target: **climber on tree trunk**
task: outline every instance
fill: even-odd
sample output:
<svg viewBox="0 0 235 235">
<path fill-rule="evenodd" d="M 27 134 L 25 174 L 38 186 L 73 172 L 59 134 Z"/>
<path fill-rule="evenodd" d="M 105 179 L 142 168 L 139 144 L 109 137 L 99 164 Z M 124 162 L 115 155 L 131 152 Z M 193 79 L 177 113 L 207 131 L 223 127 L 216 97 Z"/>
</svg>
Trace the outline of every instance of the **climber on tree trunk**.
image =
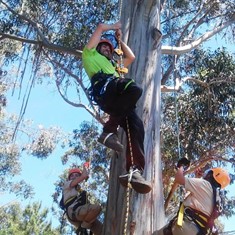
<svg viewBox="0 0 235 235">
<path fill-rule="evenodd" d="M 122 34 L 121 29 L 121 23 L 118 22 L 114 24 L 99 24 L 84 49 L 82 55 L 83 65 L 86 72 L 91 80 L 91 95 L 93 99 L 105 113 L 109 114 L 109 119 L 104 125 L 103 132 L 99 138 L 98 141 L 107 147 L 119 152 L 123 152 L 123 146 L 118 139 L 117 132 L 118 127 L 121 126 L 127 134 L 128 130 L 130 134 L 130 142 L 128 138 L 126 153 L 126 169 L 128 173 L 131 167 L 133 171 L 132 179 L 130 183 L 135 190 L 140 193 L 147 193 L 152 189 L 151 184 L 144 179 L 142 175 L 145 166 L 144 149 L 144 127 L 142 121 L 137 115 L 135 110 L 136 104 L 142 93 L 142 89 L 137 85 L 133 79 L 123 78 L 120 76 L 118 68 L 118 61 L 114 59 L 114 47 L 110 40 L 106 38 L 102 38 L 103 33 L 110 30 L 115 30 L 115 35 L 121 46 L 121 50 L 123 53 L 123 65 L 125 68 L 133 62 L 135 57 L 131 50 L 121 39 Z M 129 174 L 119 176 L 121 184 L 127 187 L 128 178 Z M 133 156 L 131 156 L 131 152 L 129 147 L 130 143 L 132 148 Z M 129 125 L 129 129 L 127 130 L 127 121 Z"/>
<path fill-rule="evenodd" d="M 78 234 L 83 234 L 82 231 L 89 228 L 91 232 L 95 235 L 101 235 L 103 226 L 101 222 L 97 218 L 101 211 L 101 206 L 97 204 L 92 204 L 88 201 L 87 196 L 87 192 L 81 188 L 80 183 L 88 179 L 88 172 L 85 166 L 83 166 L 83 172 L 78 168 L 73 168 L 69 170 L 68 176 L 68 180 L 64 183 L 63 190 L 63 196 L 60 203 L 61 208 L 65 211 L 68 220 L 77 230 Z"/>
<path fill-rule="evenodd" d="M 214 220 L 221 214 L 222 210 L 221 200 L 220 195 L 220 190 L 226 187 L 230 182 L 230 176 L 224 169 L 220 168 L 212 168 L 205 171 L 202 178 L 188 178 L 184 176 L 184 166 L 180 165 L 175 176 L 175 181 L 176 183 L 184 186 L 187 192 L 186 196 L 181 204 L 177 214 L 167 225 L 152 235 L 213 235 L 218 234 L 215 225 Z"/>
</svg>

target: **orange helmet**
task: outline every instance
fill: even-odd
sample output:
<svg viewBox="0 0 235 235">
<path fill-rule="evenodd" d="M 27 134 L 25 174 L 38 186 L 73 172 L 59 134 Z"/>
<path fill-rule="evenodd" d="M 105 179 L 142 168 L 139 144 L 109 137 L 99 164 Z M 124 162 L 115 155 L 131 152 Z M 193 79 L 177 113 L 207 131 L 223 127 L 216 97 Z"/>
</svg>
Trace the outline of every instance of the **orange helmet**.
<svg viewBox="0 0 235 235">
<path fill-rule="evenodd" d="M 71 174 L 73 173 L 77 173 L 82 174 L 81 170 L 78 168 L 73 168 L 69 170 L 68 175 L 68 179 L 69 179 Z"/>
<path fill-rule="evenodd" d="M 100 49 L 98 49 L 100 45 L 100 44 L 105 43 L 107 43 L 109 46 L 111 50 L 111 54 L 112 53 L 114 52 L 114 48 L 110 40 L 104 38 L 100 40 L 97 46 L 98 51 Z"/>
<path fill-rule="evenodd" d="M 221 185 L 221 189 L 225 188 L 226 186 L 230 184 L 230 177 L 227 171 L 226 172 L 223 168 L 219 168 L 219 167 L 217 168 L 212 168 L 211 170 L 213 173 L 213 177 L 216 181 L 218 183 Z"/>
</svg>

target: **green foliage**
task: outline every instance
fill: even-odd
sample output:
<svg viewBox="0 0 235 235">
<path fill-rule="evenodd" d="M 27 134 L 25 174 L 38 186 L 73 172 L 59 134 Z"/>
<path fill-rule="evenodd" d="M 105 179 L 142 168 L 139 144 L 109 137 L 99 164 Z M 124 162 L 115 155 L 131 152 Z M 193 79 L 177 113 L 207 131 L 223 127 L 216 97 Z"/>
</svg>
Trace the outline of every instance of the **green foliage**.
<svg viewBox="0 0 235 235">
<path fill-rule="evenodd" d="M 175 53 L 173 52 L 162 57 L 163 69 L 163 73 L 162 84 L 173 84 L 173 77 L 171 76 L 174 71 L 174 68 L 177 67 L 177 70 L 185 70 L 189 65 L 186 60 L 194 61 L 193 55 L 190 53 L 196 48 L 193 48 L 193 43 L 197 43 L 197 39 L 201 41 L 197 47 L 197 49 L 201 47 L 206 35 L 206 34 L 214 32 L 222 37 L 233 44 L 234 42 L 234 32 L 233 28 L 234 20 L 234 10 L 235 4 L 233 0 L 223 1 L 218 1 L 214 0 L 208 1 L 201 1 L 195 0 L 191 1 L 179 0 L 175 0 L 171 1 L 167 1 L 161 12 L 161 28 L 163 35 L 162 41 L 163 45 L 173 46 L 179 48 L 179 53 Z M 231 22 L 228 25 L 229 30 L 219 32 L 215 32 L 221 26 L 226 22 Z M 183 50 L 187 48 L 192 48 L 187 54 Z M 182 48 L 182 53 L 180 52 Z"/>
<path fill-rule="evenodd" d="M 29 145 L 27 149 L 28 153 L 39 158 L 44 159 L 48 157 L 55 149 L 57 145 L 60 141 L 61 139 L 65 138 L 64 134 L 63 133 L 60 129 L 61 128 L 52 127 L 47 129 L 46 128 L 42 128 L 38 130 L 40 131 L 34 137 L 32 141 L 31 145 Z"/>
<path fill-rule="evenodd" d="M 55 80 L 61 94 L 65 100 L 70 100 L 74 97 L 70 94 L 77 94 L 79 101 L 84 104 L 88 102 L 85 89 L 88 83 L 86 79 L 82 80 L 82 73 L 81 53 L 77 50 L 82 50 L 93 31 L 100 22 L 104 22 L 113 21 L 117 16 L 118 6 L 118 1 L 108 1 L 104 0 L 96 1 L 91 1 L 79 0 L 73 1 L 69 0 L 63 1 L 54 0 L 50 1 L 32 1 L 27 0 L 23 2 L 17 1 L 0 1 L 1 18 L 0 23 L 0 55 L 2 55 L 2 59 L 1 63 L 5 66 L 17 65 L 18 67 L 14 76 L 16 84 L 21 84 L 26 75 L 26 68 L 28 66 L 27 70 L 32 71 L 31 76 L 35 83 L 45 81 L 54 82 Z M 26 61 L 26 63 L 22 63 L 22 59 Z M 48 81 L 48 77 L 53 78 Z"/>
<path fill-rule="evenodd" d="M 41 209 L 41 203 L 36 202 L 31 205 L 27 205 L 23 210 L 18 203 L 9 206 L 1 207 L 0 210 L 0 222 L 1 220 L 0 229 L 0 235 L 29 235 L 33 234 L 38 235 L 58 235 L 60 234 L 57 229 L 52 229 L 51 222 L 48 222 L 48 209 Z"/>
<path fill-rule="evenodd" d="M 214 166 L 218 166 L 225 167 L 229 161 L 234 171 L 235 163 L 234 159 L 235 153 L 235 144 L 234 140 L 235 120 L 234 112 L 235 108 L 235 62 L 233 57 L 224 50 L 216 50 L 215 52 L 195 51 L 192 63 L 186 64 L 187 71 L 183 70 L 182 75 L 193 77 L 193 80 L 188 79 L 186 84 L 182 86 L 183 89 L 179 95 L 163 95 L 163 113 L 161 130 L 163 142 L 162 149 L 162 153 L 164 168 L 163 172 L 165 181 L 169 180 L 170 175 L 174 174 L 172 166 L 178 161 L 179 157 L 188 157 L 192 164 L 192 167 L 196 167 L 205 161 L 204 170 Z M 229 216 L 234 214 L 235 198 L 228 198 L 225 190 L 223 197 L 224 201 L 224 215 Z M 233 180 L 234 178 L 234 172 L 230 172 Z"/>
<path fill-rule="evenodd" d="M 45 40 L 40 36 L 44 35 L 46 40 L 51 43 L 62 46 L 78 49 L 82 49 L 98 22 L 106 21 L 114 18 L 117 11 L 118 10 L 117 1 L 110 1 L 108 2 L 104 0 L 98 1 L 89 1 L 79 0 L 73 1 L 69 0 L 63 1 L 51 0 L 53 1 L 24 1 L 23 3 L 18 1 L 7 1 L 7 4 L 2 2 L 1 8 L 6 10 L 2 10 L 0 25 L 2 29 L 2 33 L 4 33 L 32 40 L 37 40 L 38 36 L 41 40 Z M 14 49 L 10 50 L 6 48 L 2 44 L 2 54 L 10 58 L 13 54 L 5 52 L 14 52 Z M 30 48 L 35 51 L 37 47 Z M 27 44 L 22 46 L 27 47 Z"/>
<path fill-rule="evenodd" d="M 166 149 L 165 153 L 170 152 L 174 153 L 176 159 L 178 154 L 177 148 L 168 150 L 173 140 L 177 140 L 178 129 L 175 121 L 176 117 L 176 104 L 178 110 L 177 114 L 178 118 L 181 149 L 181 154 L 185 155 L 194 160 L 200 159 L 205 153 L 213 149 L 219 150 L 221 156 L 228 159 L 234 149 L 234 140 L 232 137 L 235 125 L 234 118 L 234 114 L 235 104 L 234 100 L 235 94 L 235 63 L 232 57 L 224 51 L 217 51 L 213 54 L 209 53 L 200 54 L 194 62 L 194 77 L 198 80 L 189 80 L 183 89 L 187 92 L 181 93 L 178 97 L 170 96 L 164 97 L 163 115 L 164 113 L 163 124 L 164 142 L 170 144 Z M 175 141 L 173 146 L 177 146 Z M 193 73 L 191 69 L 190 73 Z"/>
</svg>

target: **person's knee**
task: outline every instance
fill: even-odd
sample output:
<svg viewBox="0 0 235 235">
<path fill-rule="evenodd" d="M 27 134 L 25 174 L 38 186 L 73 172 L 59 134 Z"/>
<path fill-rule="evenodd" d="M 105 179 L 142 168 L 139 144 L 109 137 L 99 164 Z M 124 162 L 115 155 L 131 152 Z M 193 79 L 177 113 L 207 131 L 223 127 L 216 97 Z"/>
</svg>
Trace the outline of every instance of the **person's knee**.
<svg viewBox="0 0 235 235">
<path fill-rule="evenodd" d="M 101 211 L 102 210 L 100 205 L 96 204 L 92 205 L 90 205 L 90 211 L 95 214 L 99 215 Z"/>
<path fill-rule="evenodd" d="M 76 210 L 76 217 L 78 221 L 82 221 L 87 220 L 88 222 L 93 220 L 99 215 L 101 211 L 101 207 L 100 205 L 90 204 L 86 204 L 80 207 Z"/>
<path fill-rule="evenodd" d="M 143 91 L 141 87 L 138 86 L 134 83 L 132 83 L 127 89 L 127 90 L 132 96 L 133 97 L 138 100 L 141 96 Z"/>
</svg>

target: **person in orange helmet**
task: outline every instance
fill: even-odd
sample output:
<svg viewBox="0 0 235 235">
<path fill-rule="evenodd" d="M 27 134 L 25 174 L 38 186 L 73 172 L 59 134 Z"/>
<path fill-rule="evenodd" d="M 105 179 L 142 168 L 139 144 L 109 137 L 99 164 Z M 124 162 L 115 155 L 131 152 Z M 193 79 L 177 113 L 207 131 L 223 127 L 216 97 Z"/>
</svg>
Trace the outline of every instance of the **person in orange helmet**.
<svg viewBox="0 0 235 235">
<path fill-rule="evenodd" d="M 69 170 L 68 175 L 68 180 L 64 183 L 63 190 L 63 203 L 66 213 L 68 221 L 79 231 L 86 229 L 90 229 L 91 232 L 96 235 L 100 235 L 102 233 L 102 229 L 103 225 L 97 218 L 101 211 L 101 206 L 96 204 L 92 204 L 88 202 L 87 196 L 87 192 L 82 189 L 80 184 L 84 181 L 88 179 L 88 172 L 86 167 L 84 164 L 82 172 L 79 168 L 73 168 Z"/>
<path fill-rule="evenodd" d="M 164 227 L 153 234 L 162 235 L 196 235 L 217 234 L 216 229 L 214 224 L 214 220 L 220 215 L 222 208 L 220 194 L 220 190 L 225 188 L 226 186 L 230 184 L 230 177 L 227 171 L 221 168 L 212 168 L 204 172 L 204 173 L 202 178 L 189 178 L 184 176 L 184 170 L 183 166 L 180 166 L 177 171 L 175 177 L 175 182 L 179 184 L 184 186 L 187 193 L 184 200 L 180 206 L 180 208 L 176 216 Z"/>
<path fill-rule="evenodd" d="M 109 114 L 109 120 L 104 124 L 102 133 L 98 139 L 98 141 L 107 147 L 121 153 L 124 149 L 118 138 L 117 131 L 119 126 L 122 127 L 126 134 L 128 134 L 127 125 L 127 119 L 129 128 L 131 147 L 133 154 L 131 155 L 129 139 L 127 139 L 126 158 L 126 169 L 128 173 L 123 175 L 119 176 L 120 183 L 126 188 L 128 181 L 130 174 L 132 177 L 130 183 L 136 192 L 144 194 L 150 192 L 152 188 L 150 182 L 146 181 L 142 175 L 145 166 L 144 145 L 144 126 L 142 121 L 137 114 L 135 110 L 137 102 L 142 94 L 142 88 L 132 79 L 122 77 L 122 72 L 120 72 L 120 67 L 118 61 L 114 59 L 114 45 L 109 39 L 105 37 L 104 33 L 111 30 L 115 30 L 115 37 L 120 40 L 121 50 L 123 54 L 123 62 L 122 66 L 126 68 L 134 61 L 135 57 L 132 51 L 122 40 L 121 22 L 117 22 L 113 24 L 100 23 L 92 35 L 86 46 L 83 48 L 82 59 L 84 68 L 91 81 L 91 86 L 90 93 L 91 97 L 105 113 Z M 101 38 L 103 34 L 105 38 Z M 131 168 L 132 173 L 129 172 Z"/>
</svg>

